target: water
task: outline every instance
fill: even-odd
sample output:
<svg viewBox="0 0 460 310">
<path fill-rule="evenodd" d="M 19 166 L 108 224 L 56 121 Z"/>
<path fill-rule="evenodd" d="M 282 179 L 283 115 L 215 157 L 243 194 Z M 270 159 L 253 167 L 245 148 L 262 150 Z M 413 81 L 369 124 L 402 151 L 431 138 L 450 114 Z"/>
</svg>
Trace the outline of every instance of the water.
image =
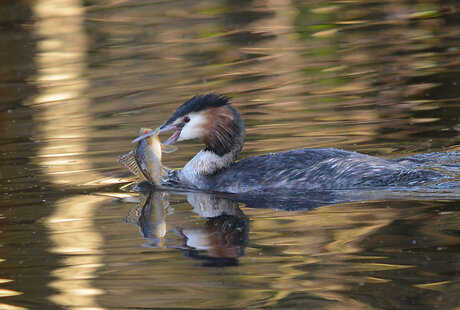
<svg viewBox="0 0 460 310">
<path fill-rule="evenodd" d="M 452 172 L 452 182 L 427 190 L 344 191 L 339 193 L 313 193 L 300 197 L 260 197 L 257 201 L 183 193 L 139 193 L 133 190 L 129 173 L 116 162 L 119 155 L 128 152 L 139 128 L 159 126 L 184 100 L 197 93 L 215 91 L 232 96 L 245 122 L 249 136 L 241 157 L 301 147 L 336 147 L 393 159 L 422 153 L 459 151 L 460 92 L 459 43 L 460 8 L 456 1 L 362 1 L 342 2 L 308 1 L 119 1 L 37 0 L 0 2 L 0 90 L 2 101 L 0 112 L 0 183 L 2 198 L 0 205 L 0 309 L 161 309 L 165 308 L 382 309 L 452 309 L 460 307 L 459 286 L 459 206 L 458 170 Z M 165 164 L 178 169 L 202 147 L 197 141 L 182 143 L 178 152 L 165 156 Z"/>
</svg>

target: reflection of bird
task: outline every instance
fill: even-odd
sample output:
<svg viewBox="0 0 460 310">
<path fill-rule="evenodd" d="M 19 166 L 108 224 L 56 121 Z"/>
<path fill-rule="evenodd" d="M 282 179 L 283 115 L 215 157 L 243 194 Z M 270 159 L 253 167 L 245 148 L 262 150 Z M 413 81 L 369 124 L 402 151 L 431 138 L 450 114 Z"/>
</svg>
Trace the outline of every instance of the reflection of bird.
<svg viewBox="0 0 460 310">
<path fill-rule="evenodd" d="M 179 141 L 197 138 L 201 139 L 206 146 L 174 176 L 182 185 L 190 185 L 199 189 L 235 193 L 274 190 L 316 190 L 398 185 L 402 186 L 419 184 L 437 178 L 439 174 L 429 171 L 410 169 L 410 165 L 401 163 L 396 160 L 387 160 L 342 150 L 314 148 L 310 149 L 298 149 L 248 158 L 235 162 L 243 146 L 245 135 L 244 125 L 240 115 L 230 103 L 229 98 L 213 94 L 195 96 L 176 110 L 167 122 L 160 127 L 160 132 L 175 130 L 173 134 L 164 144 L 173 144 Z M 142 139 L 150 134 L 144 134 L 134 141 Z"/>
<path fill-rule="evenodd" d="M 173 231 L 176 235 L 182 238 L 183 244 L 182 249 L 187 257 L 198 259 L 203 261 L 203 266 L 229 266 L 238 264 L 238 257 L 245 255 L 245 249 L 249 242 L 249 220 L 239 207 L 238 202 L 229 200 L 223 197 L 200 192 L 191 192 L 187 194 L 188 201 L 194 208 L 194 212 L 208 219 L 202 227 L 176 227 Z"/>
<path fill-rule="evenodd" d="M 201 192 L 187 192 L 187 199 L 194 208 L 193 210 L 201 217 L 206 218 L 206 222 L 201 227 L 187 227 L 180 224 L 170 230 L 181 239 L 182 245 L 178 247 L 170 244 L 165 238 L 168 231 L 166 217 L 174 212 L 169 203 L 169 192 L 151 190 L 145 183 L 141 183 L 135 188 L 139 193 L 140 203 L 131 209 L 125 221 L 137 225 L 142 236 L 150 242 L 144 246 L 167 248 L 179 248 L 189 257 L 202 260 L 204 266 L 226 266 L 238 264 L 238 258 L 244 255 L 247 246 L 249 242 L 249 220 L 239 207 L 238 202 L 229 200 L 225 198 Z"/>
</svg>

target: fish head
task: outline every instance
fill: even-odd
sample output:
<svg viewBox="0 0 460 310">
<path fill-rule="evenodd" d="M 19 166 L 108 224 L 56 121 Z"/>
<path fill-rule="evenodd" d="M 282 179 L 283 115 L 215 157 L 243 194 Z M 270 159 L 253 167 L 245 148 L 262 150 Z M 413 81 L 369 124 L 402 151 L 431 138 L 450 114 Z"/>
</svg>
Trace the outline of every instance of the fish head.
<svg viewBox="0 0 460 310">
<path fill-rule="evenodd" d="M 153 130 L 149 128 L 141 128 L 140 130 L 140 134 L 142 135 L 146 135 L 146 138 L 139 141 L 138 146 L 139 148 L 141 144 L 145 142 L 148 146 L 149 147 L 151 152 L 157 156 L 159 161 L 161 161 L 161 143 L 159 139 L 159 136 L 160 128 L 155 128 L 157 129 Z"/>
</svg>

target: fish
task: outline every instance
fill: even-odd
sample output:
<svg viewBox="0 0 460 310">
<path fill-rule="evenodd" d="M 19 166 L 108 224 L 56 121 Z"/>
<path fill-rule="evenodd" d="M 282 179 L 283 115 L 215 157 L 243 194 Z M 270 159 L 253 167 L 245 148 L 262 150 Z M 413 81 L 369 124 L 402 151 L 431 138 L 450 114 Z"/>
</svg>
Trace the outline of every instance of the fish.
<svg viewBox="0 0 460 310">
<path fill-rule="evenodd" d="M 177 147 L 170 145 L 161 144 L 159 137 L 160 128 L 157 128 L 152 135 L 150 135 L 138 141 L 137 145 L 134 150 L 119 157 L 119 162 L 126 167 L 130 172 L 139 177 L 141 181 L 145 180 L 156 186 L 161 187 L 161 181 L 162 177 L 166 177 L 170 169 L 163 166 L 161 161 L 162 157 L 162 152 L 169 153 L 176 151 Z M 141 128 L 140 132 L 141 136 L 153 131 L 151 128 Z"/>
</svg>

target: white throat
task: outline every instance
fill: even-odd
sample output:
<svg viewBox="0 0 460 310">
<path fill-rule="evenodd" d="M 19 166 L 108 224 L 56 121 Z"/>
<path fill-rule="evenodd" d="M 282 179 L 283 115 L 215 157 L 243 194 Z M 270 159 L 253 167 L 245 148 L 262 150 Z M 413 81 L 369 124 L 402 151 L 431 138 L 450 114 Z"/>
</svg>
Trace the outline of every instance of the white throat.
<svg viewBox="0 0 460 310">
<path fill-rule="evenodd" d="M 235 161 L 237 154 L 234 154 L 234 152 L 230 152 L 222 156 L 220 156 L 210 151 L 203 149 L 196 155 L 185 165 L 181 171 L 180 178 L 185 182 L 193 185 L 199 188 L 203 188 L 203 178 L 211 175 L 221 169 L 226 168 L 232 165 Z"/>
</svg>

